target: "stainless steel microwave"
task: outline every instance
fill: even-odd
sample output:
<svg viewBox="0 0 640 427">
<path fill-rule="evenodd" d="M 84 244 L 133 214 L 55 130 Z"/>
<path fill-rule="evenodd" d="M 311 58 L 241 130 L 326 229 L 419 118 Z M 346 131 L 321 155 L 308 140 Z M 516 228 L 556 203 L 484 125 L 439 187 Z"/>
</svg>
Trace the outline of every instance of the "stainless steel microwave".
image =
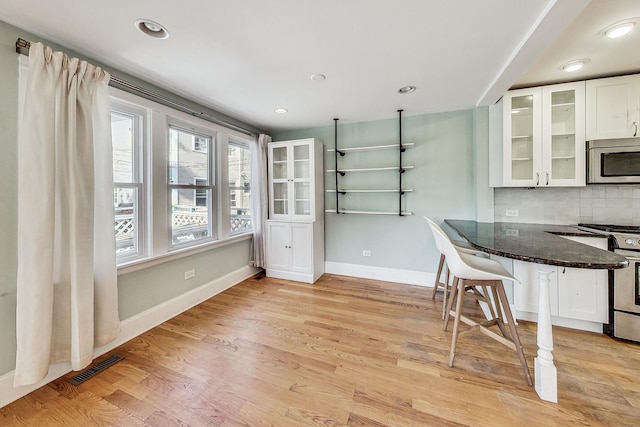
<svg viewBox="0 0 640 427">
<path fill-rule="evenodd" d="M 595 140 L 591 141 L 587 141 L 587 184 L 640 184 L 640 138 L 627 138 L 625 139 Z"/>
</svg>

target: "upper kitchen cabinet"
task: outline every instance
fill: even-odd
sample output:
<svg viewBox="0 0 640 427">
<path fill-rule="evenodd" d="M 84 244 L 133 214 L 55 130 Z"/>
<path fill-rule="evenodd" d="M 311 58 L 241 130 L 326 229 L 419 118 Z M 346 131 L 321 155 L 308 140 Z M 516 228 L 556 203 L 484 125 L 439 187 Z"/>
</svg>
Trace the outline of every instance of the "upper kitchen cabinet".
<svg viewBox="0 0 640 427">
<path fill-rule="evenodd" d="M 270 192 L 270 219 L 312 221 L 323 219 L 322 168 L 323 155 L 321 142 L 314 139 L 303 139 L 292 141 L 270 143 L 268 168 Z"/>
<path fill-rule="evenodd" d="M 640 119 L 640 74 L 632 75 L 591 80 L 586 82 L 586 99 L 587 103 L 586 118 L 586 132 L 587 140 L 639 137 L 638 127 Z"/>
<path fill-rule="evenodd" d="M 510 91 L 503 96 L 502 131 L 502 150 L 492 150 L 498 155 L 492 156 L 493 166 L 502 171 L 502 176 L 493 179 L 492 185 L 508 187 L 564 187 L 585 185 L 585 82 L 570 83 Z"/>
</svg>

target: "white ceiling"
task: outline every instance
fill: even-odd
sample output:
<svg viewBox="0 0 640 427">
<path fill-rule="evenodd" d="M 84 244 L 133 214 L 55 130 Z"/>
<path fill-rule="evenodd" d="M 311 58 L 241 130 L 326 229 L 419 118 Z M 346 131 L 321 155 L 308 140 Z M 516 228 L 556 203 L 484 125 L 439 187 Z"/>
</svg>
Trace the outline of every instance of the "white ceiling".
<svg viewBox="0 0 640 427">
<path fill-rule="evenodd" d="M 458 110 L 495 102 L 507 88 L 568 79 L 555 69 L 569 59 L 591 57 L 591 62 L 582 75 L 576 74 L 570 79 L 640 70 L 640 27 L 619 52 L 609 40 L 604 40 L 597 32 L 614 21 L 640 15 L 640 0 L 446 0 L 180 0 L 112 0 L 105 2 L 78 0 L 0 0 L 0 19 L 193 100 L 268 131 L 331 125 L 335 116 L 343 123 L 396 117 L 396 110 L 402 108 L 409 115 Z M 171 34 L 167 40 L 152 39 L 134 28 L 135 19 L 148 18 L 164 25 Z M 415 84 L 417 92 L 407 95 L 397 94 L 398 88 Z M 324 82 L 312 81 L 310 76 L 319 72 L 328 76 Z M 273 113 L 277 106 L 290 110 L 284 115 Z"/>
</svg>

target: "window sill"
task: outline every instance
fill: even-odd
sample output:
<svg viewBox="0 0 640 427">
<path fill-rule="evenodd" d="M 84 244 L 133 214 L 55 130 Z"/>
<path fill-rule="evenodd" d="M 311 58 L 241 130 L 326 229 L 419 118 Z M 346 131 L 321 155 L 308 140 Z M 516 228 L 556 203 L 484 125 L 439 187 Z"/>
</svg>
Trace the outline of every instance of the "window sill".
<svg viewBox="0 0 640 427">
<path fill-rule="evenodd" d="M 187 248 L 177 250 L 164 254 L 156 256 L 124 263 L 117 267 L 118 276 L 146 269 L 158 265 L 190 256 L 200 253 L 216 249 L 242 241 L 252 239 L 253 233 L 244 233 L 246 234 L 235 235 L 223 240 L 219 240 Z"/>
</svg>

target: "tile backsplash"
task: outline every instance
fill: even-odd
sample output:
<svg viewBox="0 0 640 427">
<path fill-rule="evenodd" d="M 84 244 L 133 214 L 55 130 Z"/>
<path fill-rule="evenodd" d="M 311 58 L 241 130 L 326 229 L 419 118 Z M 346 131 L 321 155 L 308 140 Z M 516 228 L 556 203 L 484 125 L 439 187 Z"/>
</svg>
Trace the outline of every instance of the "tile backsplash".
<svg viewBox="0 0 640 427">
<path fill-rule="evenodd" d="M 494 221 L 499 222 L 542 223 L 553 224 L 606 223 L 624 225 L 640 225 L 640 185 L 591 185 L 581 188 L 537 188 L 533 189 L 515 188 L 496 188 L 494 192 Z M 518 210 L 518 216 L 506 216 L 507 210 L 511 211 Z"/>
</svg>

